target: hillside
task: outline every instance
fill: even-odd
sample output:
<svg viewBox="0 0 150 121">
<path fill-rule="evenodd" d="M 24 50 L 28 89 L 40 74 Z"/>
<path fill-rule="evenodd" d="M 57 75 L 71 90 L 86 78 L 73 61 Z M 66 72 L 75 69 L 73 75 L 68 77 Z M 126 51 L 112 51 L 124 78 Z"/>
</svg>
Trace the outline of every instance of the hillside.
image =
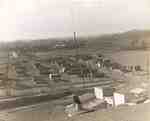
<svg viewBox="0 0 150 121">
<path fill-rule="evenodd" d="M 149 42 L 150 36 L 150 30 L 134 30 L 130 31 L 122 33 L 110 34 L 94 37 L 93 38 L 91 37 L 88 38 L 88 42 L 90 47 L 94 47 L 95 48 L 97 47 L 101 49 L 102 48 L 107 49 L 105 48 L 110 49 L 145 49 L 149 48 L 150 44 Z"/>
<path fill-rule="evenodd" d="M 107 50 L 134 49 L 146 49 L 150 47 L 150 41 L 149 43 L 150 35 L 150 30 L 130 30 L 132 31 L 122 32 L 124 33 L 106 34 L 102 35 L 92 36 L 77 37 L 78 43 L 77 43 L 73 40 L 73 37 L 63 38 L 52 38 L 33 40 L 29 40 L 25 41 L 21 40 L 15 41 L 16 42 L 3 43 L 3 46 L 1 46 L 2 49 L 10 48 L 14 50 L 15 49 L 27 50 L 30 51 L 30 50 L 35 51 L 45 51 L 59 49 L 74 49 L 77 47 L 87 49 L 98 50 Z M 78 46 L 76 45 L 77 44 L 78 44 Z"/>
</svg>

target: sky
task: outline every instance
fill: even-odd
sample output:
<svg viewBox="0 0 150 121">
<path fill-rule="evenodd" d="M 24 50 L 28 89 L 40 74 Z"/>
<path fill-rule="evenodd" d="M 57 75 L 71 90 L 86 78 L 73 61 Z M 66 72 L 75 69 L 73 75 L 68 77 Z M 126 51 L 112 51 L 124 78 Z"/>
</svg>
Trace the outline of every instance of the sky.
<svg viewBox="0 0 150 121">
<path fill-rule="evenodd" d="M 0 0 L 0 41 L 9 41 L 18 40 L 35 39 L 42 38 L 59 37 L 72 36 L 75 30 L 79 35 L 92 35 L 108 33 L 114 33 L 126 31 L 134 29 L 150 29 L 150 0 Z"/>
</svg>

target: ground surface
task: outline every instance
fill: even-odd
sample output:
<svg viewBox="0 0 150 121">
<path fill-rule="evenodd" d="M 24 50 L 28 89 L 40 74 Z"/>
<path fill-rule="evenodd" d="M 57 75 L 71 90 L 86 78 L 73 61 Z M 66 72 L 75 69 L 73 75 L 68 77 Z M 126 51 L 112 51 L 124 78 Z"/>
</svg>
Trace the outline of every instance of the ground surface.
<svg viewBox="0 0 150 121">
<path fill-rule="evenodd" d="M 3 121 L 150 121 L 150 104 L 142 104 L 134 106 L 126 107 L 118 107 L 113 109 L 103 110 L 99 110 L 95 112 L 83 114 L 81 115 L 76 115 L 70 118 L 71 117 L 68 117 L 64 111 L 64 107 L 56 104 L 59 101 L 55 101 L 55 104 L 54 102 L 50 102 L 39 104 L 35 106 L 31 107 L 19 108 L 21 109 L 2 111 L 0 114 L 0 121 L 2 120 Z"/>
</svg>

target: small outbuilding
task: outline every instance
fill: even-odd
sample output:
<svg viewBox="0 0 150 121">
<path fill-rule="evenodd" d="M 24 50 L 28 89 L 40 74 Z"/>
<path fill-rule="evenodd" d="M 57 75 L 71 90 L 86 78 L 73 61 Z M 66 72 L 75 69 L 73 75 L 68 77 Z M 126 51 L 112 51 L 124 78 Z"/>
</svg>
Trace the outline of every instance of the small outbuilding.
<svg viewBox="0 0 150 121">
<path fill-rule="evenodd" d="M 113 88 L 108 88 L 94 87 L 94 93 L 97 99 L 102 99 L 106 101 L 110 106 L 116 106 L 121 105 L 125 103 L 125 98 L 124 94 L 122 94 L 115 92 L 115 89 Z"/>
</svg>

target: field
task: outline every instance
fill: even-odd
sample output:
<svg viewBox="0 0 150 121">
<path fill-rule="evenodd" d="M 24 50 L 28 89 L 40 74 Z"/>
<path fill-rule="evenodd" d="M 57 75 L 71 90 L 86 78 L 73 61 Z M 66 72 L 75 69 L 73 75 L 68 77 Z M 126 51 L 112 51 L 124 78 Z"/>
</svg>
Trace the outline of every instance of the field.
<svg viewBox="0 0 150 121">
<path fill-rule="evenodd" d="M 132 42 L 136 40 L 143 40 L 147 41 L 149 37 L 149 31 L 129 31 L 129 32 L 93 37 L 78 38 L 79 43 L 82 41 L 87 42 L 85 46 L 80 47 L 76 47 L 75 42 L 73 45 L 62 48 L 55 48 L 55 42 L 50 39 L 24 42 L 20 42 L 10 43 L 5 48 L 1 47 L 0 58 L 0 77 L 3 82 L 7 82 L 9 79 L 11 83 L 9 87 L 15 89 L 19 88 L 20 92 L 23 90 L 35 88 L 37 89 L 38 94 L 52 94 L 52 96 L 48 96 L 43 98 L 44 101 L 35 102 L 30 98 L 31 103 L 27 100 L 28 104 L 26 106 L 24 101 L 18 104 L 27 108 L 13 111 L 9 110 L 12 113 L 6 113 L 5 117 L 0 119 L 7 119 L 10 121 L 76 121 L 149 121 L 150 118 L 149 115 L 150 104 L 141 104 L 133 106 L 125 106 L 109 109 L 103 110 L 99 110 L 95 112 L 78 115 L 76 115 L 70 118 L 66 115 L 64 109 L 66 105 L 72 103 L 70 96 L 75 93 L 84 93 L 93 91 L 93 87 L 98 86 L 105 87 L 111 87 L 116 88 L 117 91 L 124 94 L 128 96 L 131 90 L 135 88 L 144 88 L 146 91 L 146 96 L 150 97 L 150 91 L 149 87 L 150 83 L 147 77 L 147 73 L 146 72 L 149 68 L 148 64 L 150 59 L 146 58 L 150 55 L 147 48 L 141 48 L 141 41 L 139 41 L 139 45 L 132 45 Z M 140 65 L 144 69 L 140 72 L 126 72 L 122 71 L 122 66 L 135 66 Z M 51 79 L 50 74 L 58 76 L 57 78 Z M 5 83 L 0 83 L 0 87 L 6 87 Z M 15 57 L 11 54 L 16 51 L 17 57 Z M 51 98 L 56 94 L 59 99 Z M 59 71 L 64 67 L 66 70 L 63 72 Z M 65 44 L 71 38 L 65 38 L 66 39 Z M 101 62 L 102 62 L 99 68 L 97 62 Z M 45 87 L 44 90 L 40 90 L 42 86 Z M 35 104 L 35 106 L 30 108 L 31 104 Z M 32 91 L 25 95 L 33 94 Z M 58 40 L 60 41 L 64 41 L 64 37 L 63 39 Z M 45 88 L 49 88 L 45 92 Z M 141 50 L 135 50 L 138 48 Z M 63 95 L 66 93 L 67 91 L 67 95 Z M 20 97 L 25 94 L 21 94 Z M 64 91 L 65 93 L 61 95 Z M 131 48 L 133 49 L 131 52 Z M 9 106 L 11 107 L 11 103 Z"/>
</svg>

